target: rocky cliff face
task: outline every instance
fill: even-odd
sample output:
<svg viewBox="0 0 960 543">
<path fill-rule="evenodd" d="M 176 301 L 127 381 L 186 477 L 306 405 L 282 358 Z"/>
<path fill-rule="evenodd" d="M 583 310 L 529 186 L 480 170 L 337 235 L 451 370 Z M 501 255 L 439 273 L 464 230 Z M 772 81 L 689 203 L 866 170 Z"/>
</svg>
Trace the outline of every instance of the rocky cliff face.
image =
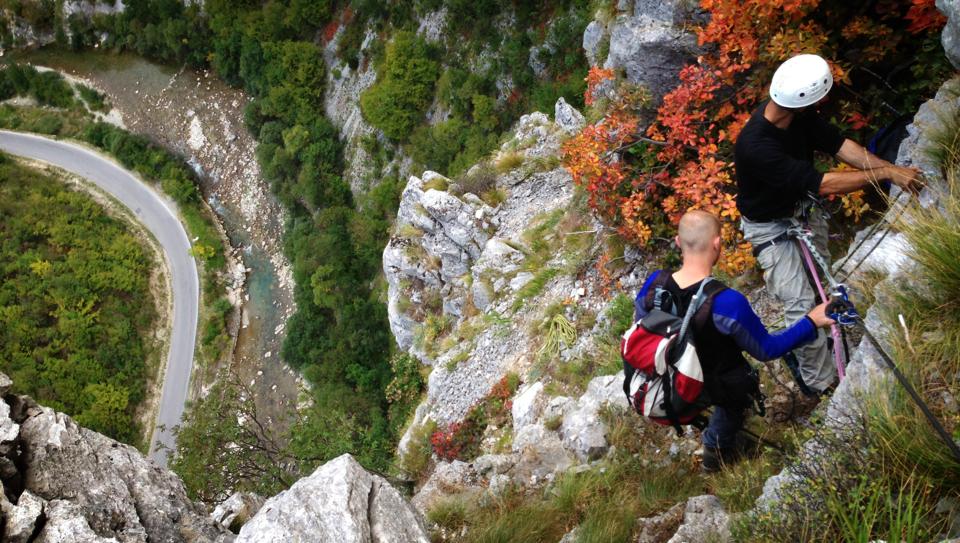
<svg viewBox="0 0 960 543">
<path fill-rule="evenodd" d="M 610 286 L 624 292 L 634 291 L 651 266 L 629 250 L 609 266 L 595 267 L 609 234 L 592 217 L 559 159 L 562 142 L 585 124 L 584 116 L 561 99 L 550 117 L 542 112 L 523 116 L 495 155 L 454 181 L 432 171 L 410 177 L 402 196 L 394 233 L 384 252 L 390 325 L 400 349 L 411 352 L 431 368 L 427 393 L 398 449 L 401 456 L 408 454 L 412 439 L 424 425 L 435 424 L 442 429 L 465 418 L 507 374 L 517 374 L 523 383 L 513 398 L 507 425 L 485 427 L 481 455 L 470 462 L 439 460 L 412 501 L 423 512 L 449 493 L 496 494 L 513 484 L 528 488 L 542 485 L 569 469 L 584 469 L 610 452 L 608 430 L 600 414 L 605 409 L 625 409 L 618 356 L 605 370 L 580 365 L 603 357 L 616 341 L 611 320 Z M 692 15 L 684 2 L 648 3 L 620 2 L 612 16 L 599 18 L 586 29 L 582 43 L 591 62 L 623 71 L 630 82 L 648 87 L 656 98 L 672 86 L 680 66 L 697 51 L 694 37 L 682 28 Z M 549 337 L 552 324 L 564 321 L 576 331 L 557 345 Z M 675 451 L 691 451 L 697 444 L 686 439 L 675 442 Z M 574 385 L 556 374 L 583 371 Z"/>
<path fill-rule="evenodd" d="M 57 41 L 57 33 L 61 30 L 69 38 L 70 32 L 68 21 L 72 18 L 78 18 L 88 21 L 98 15 L 108 15 L 123 12 L 126 7 L 123 0 L 116 0 L 109 2 L 90 0 L 64 0 L 55 3 L 53 20 L 62 22 L 62 28 L 56 28 L 56 22 L 40 27 L 21 17 L 10 7 L 3 7 L 2 12 L 2 18 L 11 37 L 13 46 L 27 48 L 41 47 Z M 32 4 L 34 12 L 50 9 L 45 1 L 37 0 L 26 0 L 18 5 L 27 4 Z"/>
<path fill-rule="evenodd" d="M 597 64 L 603 63 L 604 68 L 621 69 L 629 82 L 647 87 L 654 97 L 660 97 L 676 85 L 678 68 L 696 56 L 698 49 L 696 37 L 685 26 L 697 15 L 692 3 L 681 0 L 636 0 L 631 7 L 631 2 L 619 2 L 616 17 L 605 23 L 597 19 L 589 25 L 584 34 L 583 45 L 588 57 Z M 608 55 L 605 59 L 601 58 L 603 44 L 608 44 Z"/>
<path fill-rule="evenodd" d="M 265 501 L 255 495 L 236 494 L 209 515 L 187 498 L 182 482 L 171 472 L 152 463 L 133 448 L 78 426 L 70 417 L 38 405 L 30 398 L 9 393 L 12 382 L 0 373 L 0 478 L 4 487 L 0 497 L 0 541 L 11 543 L 136 543 L 156 542 L 185 543 L 273 542 L 308 541 L 323 543 L 400 543 L 429 541 L 418 514 L 402 495 L 382 477 L 368 473 L 348 454 L 332 460 L 282 493 Z"/>
<path fill-rule="evenodd" d="M 581 114 L 561 100 L 557 103 L 553 121 L 540 112 L 523 117 L 490 164 L 479 165 L 455 182 L 433 172 L 411 177 L 403 194 L 394 234 L 384 253 L 384 269 L 389 285 L 390 325 L 401 348 L 412 352 L 431 368 L 426 396 L 399 447 L 400 456 L 408 455 L 413 437 L 426 423 L 444 428 L 465 418 L 507 374 L 516 374 L 523 383 L 512 399 L 507 424 L 486 426 L 480 456 L 469 462 L 439 460 L 412 501 L 424 513 L 448 494 L 497 494 L 512 484 L 527 488 L 543 485 L 569 469 L 584 469 L 611 452 L 607 427 L 601 414 L 606 409 L 625 410 L 616 335 L 620 330 L 611 320 L 610 286 L 626 292 L 636 289 L 650 266 L 629 251 L 601 273 L 595 265 L 609 234 L 593 219 L 566 170 L 558 165 L 560 143 L 585 122 Z M 554 345 L 549 330 L 555 322 L 569 323 L 571 335 Z M 685 439 L 674 442 L 676 453 L 696 448 L 695 442 Z M 469 190 L 480 186 L 488 201 Z M 603 369 L 593 366 L 604 357 L 608 365 Z M 490 191 L 499 191 L 498 201 L 490 199 Z M 627 312 L 632 315 L 632 304 L 626 297 Z M 583 372 L 572 379 L 561 374 Z"/>
<path fill-rule="evenodd" d="M 36 404 L 28 397 L 9 394 L 10 380 L 0 374 L 0 477 L 3 483 L 0 505 L 4 520 L 1 540 L 10 542 L 75 543 L 170 541 L 206 542 L 224 542 L 232 540 L 232 535 L 218 526 L 187 498 L 182 484 L 173 473 L 154 465 L 133 448 L 81 427 L 67 416 Z"/>
</svg>

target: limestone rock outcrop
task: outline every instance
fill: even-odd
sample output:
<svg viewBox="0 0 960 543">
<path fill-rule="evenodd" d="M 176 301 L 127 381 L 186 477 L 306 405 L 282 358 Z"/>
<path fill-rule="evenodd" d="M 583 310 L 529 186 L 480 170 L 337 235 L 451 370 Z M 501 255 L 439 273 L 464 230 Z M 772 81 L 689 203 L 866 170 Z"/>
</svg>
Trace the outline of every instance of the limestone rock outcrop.
<svg viewBox="0 0 960 543">
<path fill-rule="evenodd" d="M 730 518 L 717 497 L 710 495 L 705 495 L 688 498 L 683 515 L 683 521 L 673 536 L 667 542 L 672 543 L 707 542 L 705 541 L 723 542 L 731 540 L 729 528 Z"/>
<path fill-rule="evenodd" d="M 350 455 L 344 455 L 324 465 L 286 491 L 266 501 L 251 493 L 235 493 L 208 516 L 202 507 L 190 501 L 181 482 L 174 473 L 151 462 L 137 450 L 77 425 L 70 417 L 38 405 L 29 398 L 8 393 L 11 381 L 0 373 L 0 428 L 4 428 L 0 449 L 0 541 L 15 543 L 208 543 L 305 541 L 347 543 L 428 542 L 420 517 L 406 499 L 383 478 L 366 472 Z M 239 529 L 239 537 L 230 531 Z"/>
<path fill-rule="evenodd" d="M 960 69 L 960 0 L 936 0 L 936 7 L 949 18 L 942 31 L 941 38 L 942 44 L 947 57 L 956 68 Z"/>
<path fill-rule="evenodd" d="M 266 501 L 259 513 L 241 528 L 236 543 L 283 543 L 293 541 L 308 541 L 320 543 L 427 543 L 429 539 L 416 512 L 397 490 L 381 477 L 368 473 L 349 455 L 343 455 L 323 465 L 311 475 L 300 480 L 289 489 Z"/>
<path fill-rule="evenodd" d="M 628 81 L 646 86 L 657 99 L 675 86 L 679 69 L 698 54 L 696 37 L 686 29 L 684 23 L 691 20 L 690 3 L 682 0 L 636 0 L 632 12 L 620 12 L 606 27 L 609 37 L 609 53 L 604 62 L 604 68 L 624 69 Z M 599 24 L 587 28 L 584 38 L 584 49 L 600 41 L 595 35 L 600 31 Z"/>
<path fill-rule="evenodd" d="M 68 22 L 73 18 L 89 21 L 96 16 L 104 16 L 122 12 L 126 9 L 125 2 L 121 0 L 92 2 L 88 0 L 65 0 L 55 3 L 55 9 L 60 9 L 53 20 L 61 22 L 63 31 L 68 38 L 71 34 L 71 29 Z M 57 30 L 54 22 L 48 27 L 36 27 L 28 21 L 17 16 L 15 11 L 5 7 L 2 12 L 4 22 L 15 47 L 32 48 L 50 44 L 56 41 Z M 49 9 L 42 0 L 23 0 L 19 5 L 34 4 L 33 10 L 38 11 Z"/>
<path fill-rule="evenodd" d="M 188 499 L 182 483 L 173 473 L 150 462 L 136 449 L 79 426 L 68 416 L 38 405 L 27 397 L 8 394 L 10 379 L 0 375 L 0 454 L 0 477 L 3 483 L 3 498 L 0 503 L 4 519 L 0 540 L 50 542 L 106 541 L 128 543 L 152 541 L 191 542 L 230 542 L 234 536 L 213 523 L 200 508 Z"/>
<path fill-rule="evenodd" d="M 248 492 L 235 492 L 223 502 L 218 505 L 211 514 L 211 518 L 218 524 L 234 533 L 238 533 L 240 528 L 256 514 L 262 507 L 264 503 L 264 498 L 256 494 Z"/>
</svg>

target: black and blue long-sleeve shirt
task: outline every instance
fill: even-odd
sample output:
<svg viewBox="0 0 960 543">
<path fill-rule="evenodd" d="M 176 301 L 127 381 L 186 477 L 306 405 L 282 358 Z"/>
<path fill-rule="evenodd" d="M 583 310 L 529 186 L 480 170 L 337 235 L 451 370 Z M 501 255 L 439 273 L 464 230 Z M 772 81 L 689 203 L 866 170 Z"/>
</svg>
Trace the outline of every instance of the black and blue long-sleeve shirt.
<svg viewBox="0 0 960 543">
<path fill-rule="evenodd" d="M 807 317 L 782 330 L 770 334 L 741 292 L 729 288 L 723 288 L 700 311 L 710 311 L 709 319 L 694 319 L 694 341 L 706 378 L 705 385 L 716 403 L 720 405 L 740 402 L 724 402 L 721 397 L 728 395 L 737 396 L 737 378 L 750 369 L 743 355 L 743 350 L 759 361 L 767 361 L 780 357 L 799 346 L 814 340 L 817 336 L 817 330 L 812 320 Z M 700 281 L 681 289 L 670 275 L 663 285 L 684 310 L 700 286 Z M 652 308 L 648 306 L 651 286 L 664 271 L 656 271 L 646 281 L 635 299 L 636 321 L 646 315 Z"/>
</svg>

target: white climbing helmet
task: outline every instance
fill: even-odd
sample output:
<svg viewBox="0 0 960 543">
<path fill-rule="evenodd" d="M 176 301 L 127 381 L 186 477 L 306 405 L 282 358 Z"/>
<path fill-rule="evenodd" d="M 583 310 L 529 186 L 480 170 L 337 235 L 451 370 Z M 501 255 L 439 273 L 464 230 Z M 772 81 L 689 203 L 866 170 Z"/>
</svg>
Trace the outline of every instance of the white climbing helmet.
<svg viewBox="0 0 960 543">
<path fill-rule="evenodd" d="M 802 54 L 793 57 L 781 64 L 774 74 L 770 89 L 770 95 L 774 102 L 785 108 L 802 108 L 816 103 L 828 93 L 833 83 L 833 77 L 828 64 L 821 56 L 810 54 Z"/>
</svg>

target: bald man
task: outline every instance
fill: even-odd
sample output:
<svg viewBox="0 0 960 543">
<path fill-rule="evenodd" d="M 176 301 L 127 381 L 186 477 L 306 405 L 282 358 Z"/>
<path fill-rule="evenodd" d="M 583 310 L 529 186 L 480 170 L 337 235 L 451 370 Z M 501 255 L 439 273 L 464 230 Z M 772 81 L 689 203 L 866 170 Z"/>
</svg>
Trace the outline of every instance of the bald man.
<svg viewBox="0 0 960 543">
<path fill-rule="evenodd" d="M 704 449 L 702 468 L 707 473 L 718 471 L 724 464 L 736 461 L 739 455 L 736 445 L 736 435 L 743 426 L 746 411 L 759 395 L 758 377 L 743 355 L 743 350 L 759 361 L 772 360 L 801 345 L 816 340 L 818 327 L 827 327 L 834 322 L 825 315 L 825 304 L 819 305 L 790 327 L 772 334 L 768 332 L 743 295 L 715 280 L 703 287 L 707 299 L 692 319 L 693 338 L 704 373 L 704 388 L 714 408 L 709 424 L 702 434 Z M 654 308 L 654 298 L 660 294 L 661 308 L 681 317 L 704 279 L 711 275 L 712 269 L 722 255 L 721 229 L 719 220 L 713 214 L 693 209 L 681 218 L 675 240 L 682 252 L 683 266 L 676 272 L 656 271 L 646 280 L 635 301 L 635 321 L 641 318 Z"/>
</svg>

